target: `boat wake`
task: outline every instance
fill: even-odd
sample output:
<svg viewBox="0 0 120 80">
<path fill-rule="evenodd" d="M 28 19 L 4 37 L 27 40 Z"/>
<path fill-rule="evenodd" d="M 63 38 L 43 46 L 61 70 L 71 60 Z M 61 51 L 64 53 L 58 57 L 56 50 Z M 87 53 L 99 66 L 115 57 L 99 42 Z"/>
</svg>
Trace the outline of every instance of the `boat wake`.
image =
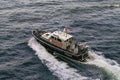
<svg viewBox="0 0 120 80">
<path fill-rule="evenodd" d="M 90 52 L 90 55 L 94 57 L 94 60 L 89 61 L 84 64 L 88 64 L 92 65 L 90 64 L 95 65 L 103 69 L 109 74 L 110 74 L 110 75 L 113 79 L 110 80 L 120 80 L 120 66 L 116 61 L 109 59 L 107 59 L 101 55 L 99 55 L 94 52 Z"/>
<path fill-rule="evenodd" d="M 31 38 L 28 43 L 28 44 L 32 49 L 36 51 L 36 56 L 37 54 L 39 58 L 42 62 L 42 63 L 46 64 L 46 65 L 49 69 L 52 73 L 53 71 L 53 75 L 55 75 L 61 79 L 59 80 L 92 80 L 90 78 L 82 76 L 82 75 L 79 74 L 81 73 L 77 73 L 77 70 L 73 68 L 70 68 L 65 62 L 59 61 L 52 55 L 46 51 L 46 49 L 42 46 L 33 38 Z"/>
<path fill-rule="evenodd" d="M 68 66 L 67 63 L 60 61 L 57 60 L 54 56 L 47 52 L 45 48 L 38 43 L 34 38 L 31 38 L 28 43 L 28 44 L 32 49 L 36 51 L 36 56 L 37 54 L 39 58 L 42 62 L 42 63 L 46 64 L 46 65 L 49 69 L 52 73 L 53 71 L 53 75 L 57 75 L 55 76 L 59 77 L 60 80 L 92 80 L 92 78 L 90 78 L 80 75 L 77 70 Z M 99 55 L 94 52 L 90 52 L 90 55 L 94 57 L 94 59 L 89 61 L 85 63 L 82 64 L 84 64 L 95 65 L 100 68 L 104 69 L 112 78 L 111 80 L 119 80 L 120 78 L 120 66 L 116 61 L 109 59 L 104 58 L 102 55 Z"/>
</svg>

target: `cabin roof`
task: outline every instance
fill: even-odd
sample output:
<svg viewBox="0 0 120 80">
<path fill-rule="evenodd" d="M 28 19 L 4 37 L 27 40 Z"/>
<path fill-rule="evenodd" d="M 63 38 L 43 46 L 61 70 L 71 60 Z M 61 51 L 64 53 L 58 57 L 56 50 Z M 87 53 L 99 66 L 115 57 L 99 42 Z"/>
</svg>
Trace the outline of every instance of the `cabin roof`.
<svg viewBox="0 0 120 80">
<path fill-rule="evenodd" d="M 66 33 L 61 31 L 55 31 L 51 34 L 54 36 L 58 36 L 59 38 L 60 39 L 64 41 L 66 41 L 68 39 L 72 38 L 72 35 Z"/>
</svg>

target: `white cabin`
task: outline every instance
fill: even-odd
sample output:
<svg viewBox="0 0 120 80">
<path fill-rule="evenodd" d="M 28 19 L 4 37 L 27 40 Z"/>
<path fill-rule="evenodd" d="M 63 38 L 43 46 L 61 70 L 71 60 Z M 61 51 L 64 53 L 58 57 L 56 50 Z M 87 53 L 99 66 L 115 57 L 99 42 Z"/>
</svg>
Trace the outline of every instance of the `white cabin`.
<svg viewBox="0 0 120 80">
<path fill-rule="evenodd" d="M 71 36 L 73 35 L 68 34 L 64 32 L 58 31 L 56 31 L 52 33 L 53 37 L 55 34 L 55 36 L 59 36 L 57 37 L 63 41 L 65 41 L 73 37 Z"/>
<path fill-rule="evenodd" d="M 53 36 L 60 39 L 60 40 L 65 41 L 73 37 L 72 36 L 72 35 L 66 33 L 61 31 L 55 31 L 52 33 L 49 32 L 42 35 L 42 37 L 46 39 L 49 39 Z"/>
<path fill-rule="evenodd" d="M 46 40 L 52 44 L 56 46 L 61 48 L 66 49 L 71 52 L 78 53 L 78 47 L 76 46 L 75 45 L 73 38 L 73 36 L 64 32 L 60 31 L 53 31 L 55 32 L 50 33 L 52 32 L 48 32 L 42 35 L 42 38 Z"/>
</svg>

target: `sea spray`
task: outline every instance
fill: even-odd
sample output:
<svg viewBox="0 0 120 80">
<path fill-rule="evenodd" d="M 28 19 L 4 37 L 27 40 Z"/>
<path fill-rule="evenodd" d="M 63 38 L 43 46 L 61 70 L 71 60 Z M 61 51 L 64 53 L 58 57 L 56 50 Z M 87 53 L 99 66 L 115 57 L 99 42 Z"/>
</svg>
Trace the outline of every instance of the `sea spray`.
<svg viewBox="0 0 120 80">
<path fill-rule="evenodd" d="M 84 64 L 88 64 L 92 65 L 90 64 L 95 65 L 99 67 L 104 69 L 107 73 L 111 74 L 111 77 L 114 78 L 110 80 L 120 80 L 120 65 L 115 61 L 110 59 L 106 59 L 104 56 L 96 54 L 95 52 L 91 51 L 90 50 L 89 54 L 94 57 L 94 60 L 89 61 Z"/>
<path fill-rule="evenodd" d="M 45 48 L 38 43 L 34 38 L 31 38 L 29 41 L 28 45 L 34 50 L 36 51 L 36 55 L 38 55 L 38 56 L 43 63 L 46 64 L 46 65 L 49 69 L 52 73 L 53 71 L 53 75 L 55 75 L 61 79 L 59 80 L 90 80 L 92 79 L 87 77 L 81 76 L 78 72 L 77 74 L 77 70 L 73 68 L 70 68 L 67 64 L 67 63 L 60 61 L 57 60 L 54 56 L 47 52 Z"/>
</svg>

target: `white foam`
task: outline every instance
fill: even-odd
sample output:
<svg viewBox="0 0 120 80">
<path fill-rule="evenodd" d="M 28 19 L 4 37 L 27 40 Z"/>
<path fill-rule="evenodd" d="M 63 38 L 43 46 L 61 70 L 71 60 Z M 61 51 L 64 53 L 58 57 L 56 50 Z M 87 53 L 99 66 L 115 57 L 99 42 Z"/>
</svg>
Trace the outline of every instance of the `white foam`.
<svg viewBox="0 0 120 80">
<path fill-rule="evenodd" d="M 98 55 L 94 52 L 90 52 L 90 55 L 94 57 L 95 59 L 86 63 L 87 64 L 92 64 L 104 69 L 106 71 L 111 74 L 113 75 L 111 76 L 115 79 L 112 79 L 112 80 L 116 79 L 115 80 L 117 79 L 118 80 L 120 80 L 120 65 L 115 61 L 110 59 L 106 59 L 104 56 L 100 55 Z"/>
<path fill-rule="evenodd" d="M 77 73 L 77 70 L 73 68 L 70 68 L 67 64 L 67 63 L 60 61 L 59 62 L 56 58 L 46 51 L 44 47 L 39 44 L 38 43 L 34 38 L 31 38 L 29 41 L 28 45 L 34 50 L 36 51 L 36 55 L 38 55 L 39 59 L 44 63 L 45 63 L 47 67 L 48 67 L 51 72 L 53 72 L 53 75 L 55 75 L 61 79 L 59 80 L 86 80 L 91 79 L 80 75 L 80 73 Z"/>
</svg>

